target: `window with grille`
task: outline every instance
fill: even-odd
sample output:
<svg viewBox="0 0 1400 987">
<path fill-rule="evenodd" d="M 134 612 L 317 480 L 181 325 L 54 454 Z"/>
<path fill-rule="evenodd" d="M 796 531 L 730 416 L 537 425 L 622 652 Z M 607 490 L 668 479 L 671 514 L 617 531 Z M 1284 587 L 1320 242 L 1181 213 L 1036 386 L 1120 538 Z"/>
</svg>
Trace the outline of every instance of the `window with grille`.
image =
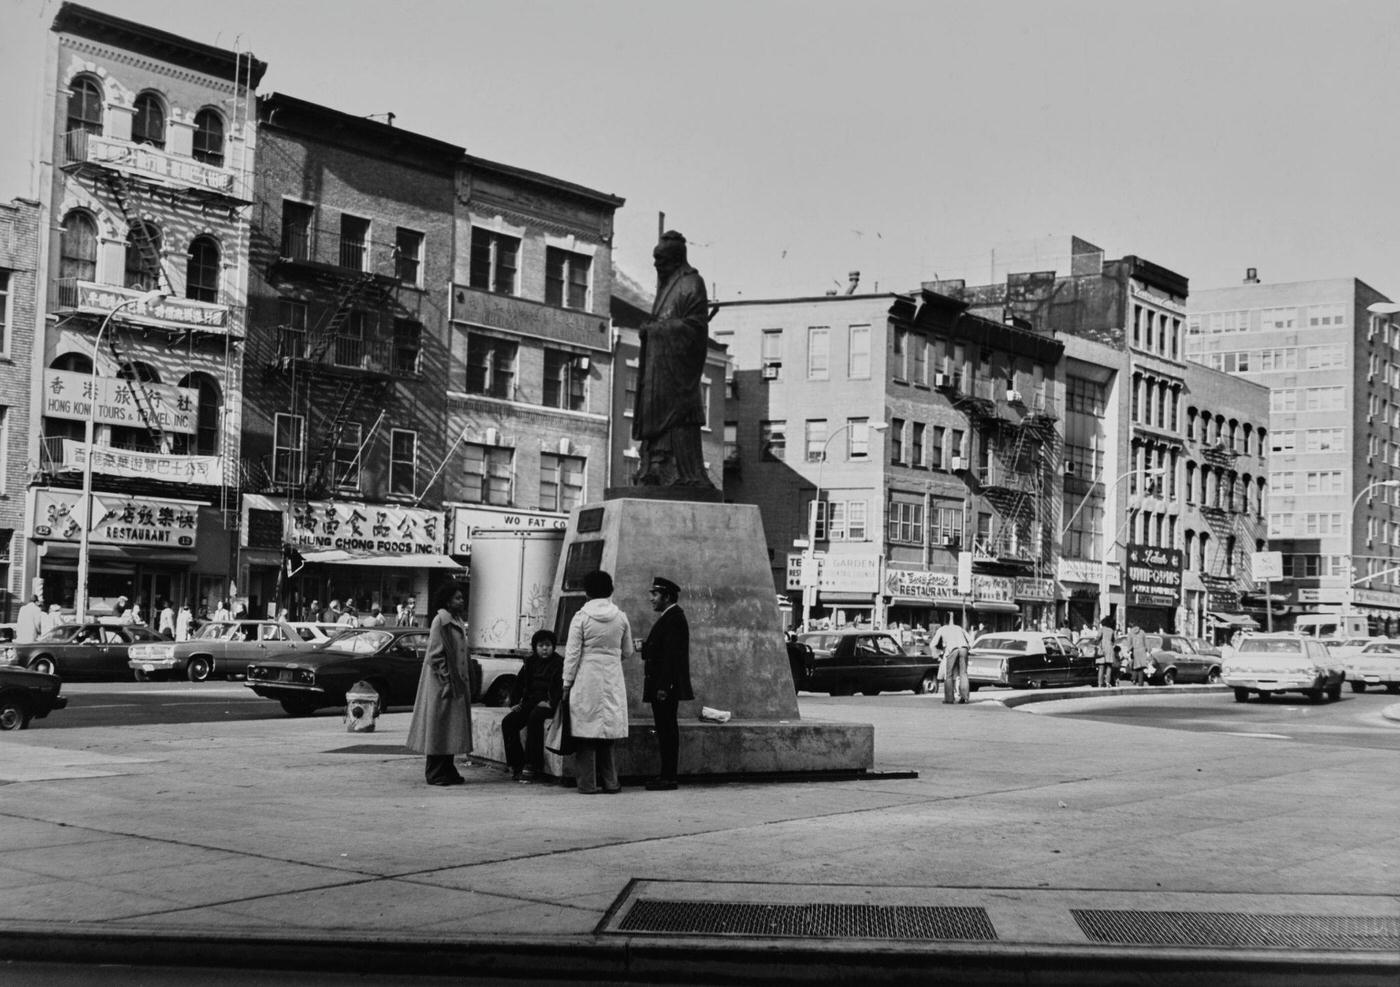
<svg viewBox="0 0 1400 987">
<path fill-rule="evenodd" d="M 468 333 L 466 391 L 475 394 L 508 400 L 514 396 L 514 382 L 518 343 L 478 333 Z"/>
<path fill-rule="evenodd" d="M 513 295 L 517 293 L 517 276 L 520 239 L 506 234 L 474 227 L 471 232 L 469 275 L 470 287 L 502 294 Z"/>
<path fill-rule="evenodd" d="M 364 272 L 369 270 L 369 252 L 370 220 L 347 214 L 342 214 L 340 225 L 340 246 L 338 263 L 340 267 L 351 270 Z"/>
<path fill-rule="evenodd" d="M 218 302 L 220 274 L 220 253 L 218 245 L 210 236 L 198 236 L 191 242 L 187 261 L 186 278 L 186 298 L 213 303 Z"/>
<path fill-rule="evenodd" d="M 399 227 L 396 233 L 395 260 L 395 277 L 402 283 L 415 287 L 422 287 L 421 275 L 424 234 Z"/>
<path fill-rule="evenodd" d="M 463 446 L 465 457 L 462 492 L 463 500 L 474 503 L 483 503 L 507 507 L 512 503 L 513 448 L 469 443 Z"/>
<path fill-rule="evenodd" d="M 540 478 L 539 505 L 541 510 L 569 512 L 582 503 L 584 486 L 585 460 L 581 457 L 547 453 L 542 453 L 540 463 Z"/>
<path fill-rule="evenodd" d="M 281 256 L 291 260 L 307 261 L 311 258 L 313 224 L 315 211 L 313 206 L 284 199 L 282 207 L 282 233 Z"/>
<path fill-rule="evenodd" d="M 543 403 L 549 407 L 577 411 L 585 410 L 586 402 L 586 388 L 587 371 L 581 368 L 584 358 L 571 352 L 546 348 L 544 354 Z"/>
<path fill-rule="evenodd" d="M 274 455 L 273 478 L 276 483 L 286 485 L 294 485 L 299 483 L 303 474 L 304 444 L 304 421 L 303 416 L 279 413 L 275 415 L 274 430 Z"/>
<path fill-rule="evenodd" d="M 204 108 L 195 115 L 192 154 L 195 159 L 215 167 L 222 167 L 224 163 L 224 122 L 222 116 L 215 110 Z"/>
<path fill-rule="evenodd" d="M 362 366 L 367 351 L 366 346 L 367 331 L 370 319 L 369 313 L 359 310 L 353 310 L 348 313 L 334 339 L 333 352 L 334 363 L 339 366 L 354 367 Z"/>
<path fill-rule="evenodd" d="M 391 435 L 390 494 L 412 496 L 416 494 L 416 467 L 418 447 L 416 431 L 397 429 L 392 429 Z"/>
<path fill-rule="evenodd" d="M 146 92 L 138 96 L 134 104 L 134 113 L 132 121 L 132 139 L 135 143 L 144 144 L 163 149 L 165 145 L 165 110 L 160 98 L 153 93 Z"/>
<path fill-rule="evenodd" d="M 103 131 L 103 119 L 104 101 L 101 85 L 90 76 L 81 76 L 74 80 L 70 87 L 67 111 L 67 121 L 66 128 L 68 132 L 78 131 L 100 135 Z"/>
<path fill-rule="evenodd" d="M 396 319 L 394 327 L 394 372 L 403 375 L 414 375 L 420 372 L 421 344 L 423 326 L 416 321 L 405 319 Z"/>
<path fill-rule="evenodd" d="M 548 246 L 546 250 L 546 303 L 567 308 L 583 310 L 587 308 L 589 278 L 591 257 Z"/>
</svg>

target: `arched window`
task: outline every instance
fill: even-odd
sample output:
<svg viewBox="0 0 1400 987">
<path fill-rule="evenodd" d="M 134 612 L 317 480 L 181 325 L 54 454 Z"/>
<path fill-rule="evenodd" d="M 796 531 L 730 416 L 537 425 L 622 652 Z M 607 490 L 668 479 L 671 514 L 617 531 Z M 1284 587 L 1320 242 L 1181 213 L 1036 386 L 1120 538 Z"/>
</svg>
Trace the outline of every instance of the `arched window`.
<svg viewBox="0 0 1400 987">
<path fill-rule="evenodd" d="M 189 250 L 186 273 L 186 298 L 209 302 L 218 302 L 220 274 L 220 256 L 218 244 L 210 236 L 199 236 L 192 241 Z"/>
<path fill-rule="evenodd" d="M 98 242 L 97 228 L 95 223 L 85 212 L 75 211 L 69 213 L 63 220 L 60 236 L 60 278 L 90 281 L 96 281 Z"/>
<path fill-rule="evenodd" d="M 158 287 L 161 281 L 160 272 L 160 261 L 161 237 L 160 230 L 153 224 L 139 220 L 130 227 L 126 244 L 125 283 L 127 287 L 148 291 Z"/>
<path fill-rule="evenodd" d="M 60 370 L 77 373 L 92 374 L 92 361 L 88 355 L 76 352 L 69 352 L 56 357 L 50 364 L 51 369 Z"/>
<path fill-rule="evenodd" d="M 153 452 L 160 451 L 155 437 L 146 426 L 135 427 L 113 426 L 110 429 L 110 445 L 114 448 L 136 451 Z M 138 362 L 130 362 L 121 366 L 116 375 L 119 379 L 135 382 L 138 389 L 141 384 L 160 382 L 158 372 L 149 364 Z M 150 406 L 143 401 L 142 405 L 149 414 Z"/>
<path fill-rule="evenodd" d="M 70 84 L 66 128 L 67 132 L 81 131 L 100 135 L 103 131 L 103 109 L 104 105 L 102 87 L 94 77 L 84 75 L 77 78 Z"/>
<path fill-rule="evenodd" d="M 144 92 L 138 96 L 134 104 L 134 114 L 132 124 L 132 140 L 137 143 L 147 144 L 159 148 L 165 148 L 166 136 L 165 109 L 159 97 L 153 92 Z"/>
<path fill-rule="evenodd" d="M 178 454 L 211 456 L 219 454 L 222 399 L 217 383 L 208 375 L 201 373 L 191 373 L 179 381 L 180 387 L 197 389 L 199 393 L 195 435 L 181 433 L 175 436 L 172 448 Z M 212 481 L 217 484 L 219 479 Z"/>
<path fill-rule="evenodd" d="M 197 160 L 221 168 L 224 163 L 224 124 L 222 116 L 215 110 L 205 107 L 197 113 L 194 120 L 195 128 L 193 138 L 193 157 Z"/>
</svg>

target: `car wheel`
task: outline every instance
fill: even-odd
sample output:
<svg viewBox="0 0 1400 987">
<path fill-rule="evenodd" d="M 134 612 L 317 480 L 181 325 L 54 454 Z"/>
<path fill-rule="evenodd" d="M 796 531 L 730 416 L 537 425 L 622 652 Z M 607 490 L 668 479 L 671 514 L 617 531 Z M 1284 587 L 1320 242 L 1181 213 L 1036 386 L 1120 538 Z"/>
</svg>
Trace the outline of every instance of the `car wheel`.
<svg viewBox="0 0 1400 987">
<path fill-rule="evenodd" d="M 153 680 L 152 674 L 142 670 L 138 669 L 133 671 L 134 680 L 137 682 L 148 682 Z"/>
<path fill-rule="evenodd" d="M 513 686 L 513 680 L 496 680 L 487 692 L 483 700 L 484 704 L 489 707 L 503 707 L 508 704 L 511 690 Z"/>
<path fill-rule="evenodd" d="M 1048 688 L 1048 683 L 1044 680 L 1036 680 L 1031 683 L 1031 687 L 1038 690 Z"/>
<path fill-rule="evenodd" d="M 17 696 L 7 696 L 0 699 L 0 730 L 15 730 L 27 728 L 30 720 L 30 714 L 24 701 Z"/>
<path fill-rule="evenodd" d="M 829 695 L 834 696 L 849 696 L 855 693 L 855 683 L 850 679 L 838 681 L 829 691 Z"/>
<path fill-rule="evenodd" d="M 1358 693 L 1363 693 L 1366 689 L 1366 683 L 1359 681 L 1352 681 L 1350 684 L 1352 691 Z"/>
<path fill-rule="evenodd" d="M 1400 693 L 1400 683 L 1391 683 L 1386 686 L 1387 692 L 1393 694 Z"/>
<path fill-rule="evenodd" d="M 186 673 L 190 682 L 202 682 L 208 679 L 212 668 L 212 661 L 206 656 L 193 656 L 188 661 Z"/>
<path fill-rule="evenodd" d="M 1321 703 L 1325 701 L 1327 693 L 1324 689 L 1308 689 L 1303 692 L 1311 703 Z"/>
<path fill-rule="evenodd" d="M 933 694 L 937 692 L 937 678 L 934 673 L 930 672 L 924 675 L 914 690 L 916 694 Z"/>
<path fill-rule="evenodd" d="M 868 696 L 876 696 L 880 695 L 882 690 L 878 688 L 867 688 L 861 690 L 862 694 Z"/>
<path fill-rule="evenodd" d="M 1217 685 L 1222 683 L 1222 676 L 1219 668 L 1212 668 L 1209 672 L 1206 680 L 1208 684 Z"/>
<path fill-rule="evenodd" d="M 1341 697 L 1342 689 L 1341 683 L 1340 682 L 1326 689 L 1329 701 L 1339 701 Z"/>
<path fill-rule="evenodd" d="M 1162 684 L 1165 686 L 1171 686 L 1175 684 L 1176 680 L 1176 671 L 1173 669 L 1169 669 L 1162 674 Z"/>
<path fill-rule="evenodd" d="M 52 657 L 47 655 L 41 655 L 33 660 L 29 668 L 34 671 L 49 674 L 57 674 L 56 665 Z"/>
<path fill-rule="evenodd" d="M 1234 698 L 1237 703 L 1243 703 L 1248 701 L 1250 694 L 1249 690 L 1244 688 L 1236 688 L 1233 690 L 1234 694 Z"/>
<path fill-rule="evenodd" d="M 279 701 L 286 714 L 293 717 L 302 717 L 309 716 L 317 710 L 314 703 L 301 699 L 283 699 Z"/>
</svg>

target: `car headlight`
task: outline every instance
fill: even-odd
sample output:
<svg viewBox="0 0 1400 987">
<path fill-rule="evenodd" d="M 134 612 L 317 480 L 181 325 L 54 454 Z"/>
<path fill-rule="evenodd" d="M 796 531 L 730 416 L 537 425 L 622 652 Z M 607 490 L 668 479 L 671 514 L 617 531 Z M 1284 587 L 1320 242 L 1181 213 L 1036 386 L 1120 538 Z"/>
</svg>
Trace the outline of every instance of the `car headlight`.
<svg viewBox="0 0 1400 987">
<path fill-rule="evenodd" d="M 15 649 L 11 647 L 0 648 L 0 663 L 13 664 L 17 662 Z"/>
<path fill-rule="evenodd" d="M 315 680 L 315 675 L 313 671 L 305 669 L 297 669 L 295 672 L 295 681 L 302 684 L 312 684 Z"/>
<path fill-rule="evenodd" d="M 267 674 L 267 670 L 259 666 L 251 665 L 247 669 L 246 676 L 247 680 L 265 679 Z"/>
</svg>

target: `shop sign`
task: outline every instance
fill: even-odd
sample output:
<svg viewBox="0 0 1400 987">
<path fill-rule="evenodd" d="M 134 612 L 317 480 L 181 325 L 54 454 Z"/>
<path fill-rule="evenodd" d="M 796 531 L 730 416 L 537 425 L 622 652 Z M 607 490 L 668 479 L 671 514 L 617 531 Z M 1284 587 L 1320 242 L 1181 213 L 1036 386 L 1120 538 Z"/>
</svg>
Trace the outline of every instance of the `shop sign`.
<svg viewBox="0 0 1400 987">
<path fill-rule="evenodd" d="M 1102 562 L 1073 559 L 1059 559 L 1057 569 L 1057 577 L 1061 582 L 1090 584 L 1095 587 L 1099 586 L 1104 565 Z M 1110 566 L 1108 585 L 1119 586 L 1118 570 L 1116 566 Z"/>
<path fill-rule="evenodd" d="M 97 447 L 93 454 L 92 470 L 96 473 L 126 477 L 211 485 L 223 483 L 222 457 L 166 455 Z M 66 471 L 82 471 L 85 467 L 87 446 L 83 443 L 75 440 L 63 439 L 62 443 L 61 468 Z"/>
<path fill-rule="evenodd" d="M 233 189 L 234 177 L 232 172 L 196 160 L 175 155 L 149 145 L 137 144 L 95 134 L 86 134 L 86 160 L 97 163 L 108 164 L 123 170 L 133 171 L 162 180 L 167 184 L 177 186 L 194 186 L 227 193 Z"/>
<path fill-rule="evenodd" d="M 973 574 L 973 597 L 979 602 L 988 602 L 1015 603 L 1017 595 L 1015 578 L 1009 577 Z"/>
<path fill-rule="evenodd" d="M 295 504 L 284 519 L 284 540 L 298 549 L 315 551 L 338 550 L 369 555 L 442 554 L 444 549 L 443 517 L 437 512 L 418 508 L 339 501 L 312 501 L 302 504 Z"/>
<path fill-rule="evenodd" d="M 1130 544 L 1127 549 L 1127 562 L 1125 594 L 1128 606 L 1176 607 L 1179 603 L 1182 580 L 1183 551 L 1175 549 Z"/>
<path fill-rule="evenodd" d="M 892 569 L 887 568 L 885 575 L 885 595 L 917 599 L 962 601 L 963 596 L 957 590 L 955 573 Z"/>
<path fill-rule="evenodd" d="M 1220 576 L 1202 575 L 1201 579 L 1207 593 L 1207 609 L 1219 612 L 1237 612 L 1241 609 L 1239 599 L 1239 593 L 1232 579 Z"/>
<path fill-rule="evenodd" d="M 120 318 L 140 324 L 156 324 L 179 329 L 193 328 L 208 331 L 222 331 L 227 327 L 229 311 L 228 306 L 171 296 L 149 305 L 131 305 L 146 294 L 138 289 L 81 281 L 76 284 L 76 309 L 90 314 L 107 315 L 122 306 Z"/>
<path fill-rule="evenodd" d="M 192 550 L 196 544 L 198 502 L 133 497 L 106 493 L 93 493 L 93 515 L 95 519 L 88 540 L 93 544 L 158 547 Z M 41 488 L 36 491 L 33 538 L 79 543 L 81 539 L 82 492 Z"/>
<path fill-rule="evenodd" d="M 878 556 L 857 556 L 828 554 L 821 561 L 818 586 L 821 592 L 848 594 L 875 594 L 879 587 L 880 562 Z"/>
<path fill-rule="evenodd" d="M 1359 588 L 1354 590 L 1355 603 L 1377 606 L 1394 607 L 1400 607 L 1400 594 Z"/>
<path fill-rule="evenodd" d="M 453 512 L 453 528 L 454 554 L 466 555 L 470 552 L 471 537 L 476 531 L 485 530 L 566 531 L 568 525 L 569 515 L 544 512 L 516 511 L 499 511 L 485 508 L 467 507 L 454 507 Z"/>
<path fill-rule="evenodd" d="M 1047 578 L 1023 577 L 1015 577 L 1015 599 L 1025 601 L 1037 601 L 1048 602 L 1054 600 L 1054 581 Z"/>
<path fill-rule="evenodd" d="M 198 390 L 162 384 L 146 383 L 46 368 L 44 372 L 43 415 L 61 419 L 86 421 L 91 413 L 96 424 L 138 428 L 147 427 L 132 389 L 140 389 L 146 415 L 153 416 L 163 431 L 194 434 L 197 428 Z"/>
</svg>

